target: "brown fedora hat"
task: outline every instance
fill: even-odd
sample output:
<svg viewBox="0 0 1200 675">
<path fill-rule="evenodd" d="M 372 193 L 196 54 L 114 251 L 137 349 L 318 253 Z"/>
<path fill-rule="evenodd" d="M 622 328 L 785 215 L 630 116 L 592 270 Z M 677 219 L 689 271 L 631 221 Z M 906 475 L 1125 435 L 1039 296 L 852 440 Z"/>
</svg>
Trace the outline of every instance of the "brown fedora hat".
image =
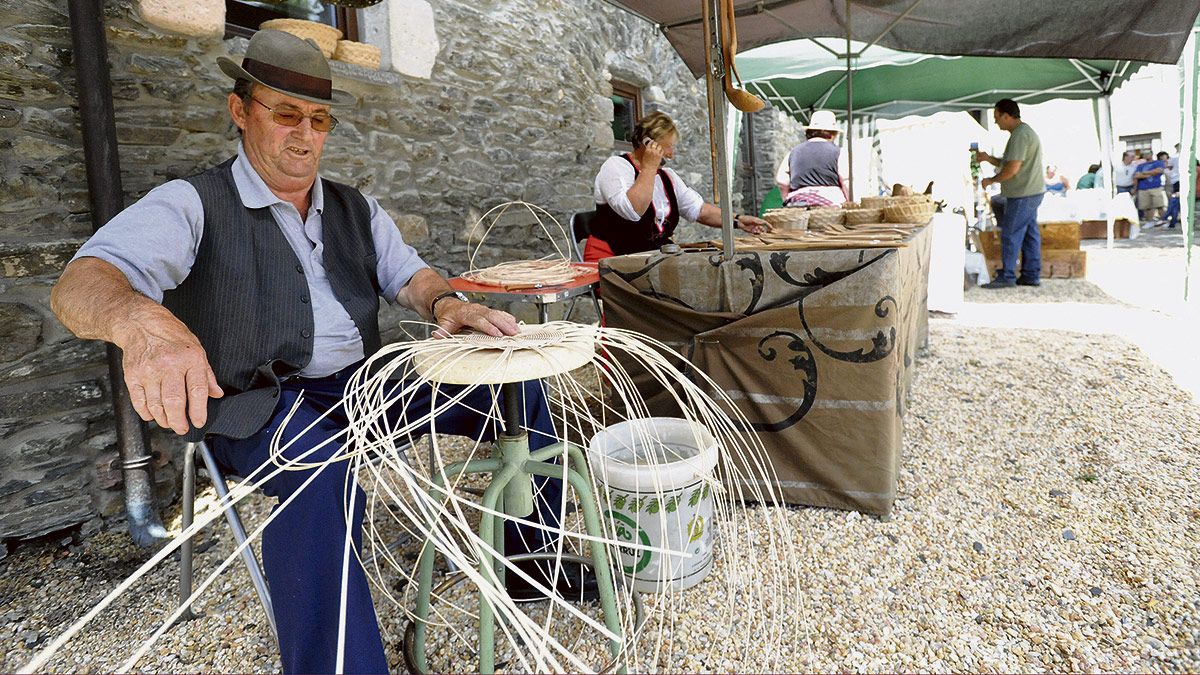
<svg viewBox="0 0 1200 675">
<path fill-rule="evenodd" d="M 315 43 L 279 30 L 264 29 L 256 32 L 251 38 L 240 66 L 227 57 L 218 57 L 218 65 L 225 74 L 234 79 L 246 79 L 288 95 L 310 102 L 334 105 L 346 105 L 354 103 L 356 99 L 352 94 L 332 87 L 331 71 L 327 59 Z"/>
</svg>

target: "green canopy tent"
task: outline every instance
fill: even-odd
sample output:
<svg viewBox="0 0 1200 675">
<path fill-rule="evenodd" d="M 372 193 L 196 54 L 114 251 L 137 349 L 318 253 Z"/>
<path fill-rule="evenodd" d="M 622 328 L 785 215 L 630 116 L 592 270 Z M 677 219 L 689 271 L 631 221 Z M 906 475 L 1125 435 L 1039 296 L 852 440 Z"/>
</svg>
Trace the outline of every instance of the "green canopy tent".
<svg viewBox="0 0 1200 675">
<path fill-rule="evenodd" d="M 1096 125 L 1099 133 L 1104 174 L 1111 189 L 1112 132 L 1108 96 L 1142 67 L 1143 63 L 1116 59 L 1025 58 L 915 54 L 850 41 L 852 73 L 846 70 L 846 54 L 837 51 L 845 42 L 816 38 L 771 44 L 737 55 L 737 64 L 747 88 L 803 122 L 814 109 L 829 109 L 847 116 L 852 113 L 860 118 L 894 118 L 952 110 L 988 109 L 999 98 L 1010 98 L 1028 104 L 1058 99 L 1096 99 Z M 848 108 L 851 83 L 853 87 L 853 109 Z M 855 127 L 848 121 L 851 136 Z"/>
<path fill-rule="evenodd" d="M 864 51 L 864 43 L 851 42 L 852 53 L 860 54 L 853 62 L 854 113 L 876 117 L 893 118 L 940 111 L 988 108 L 999 98 L 1011 98 L 1023 103 L 1037 103 L 1059 98 L 1078 99 L 1107 96 L 1141 67 L 1142 63 L 1121 60 L 983 57 L 915 54 L 875 46 Z M 829 40 L 813 39 L 777 43 L 739 54 L 735 62 L 748 89 L 804 122 L 810 110 L 822 108 L 845 114 L 847 79 L 844 57 Z"/>
</svg>

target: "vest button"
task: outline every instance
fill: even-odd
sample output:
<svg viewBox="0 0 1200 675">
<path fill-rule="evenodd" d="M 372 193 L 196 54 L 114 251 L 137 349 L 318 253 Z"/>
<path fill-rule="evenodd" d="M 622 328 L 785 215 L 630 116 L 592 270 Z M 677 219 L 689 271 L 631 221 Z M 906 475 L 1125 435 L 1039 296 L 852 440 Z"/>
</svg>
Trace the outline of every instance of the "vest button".
<svg viewBox="0 0 1200 675">
<path fill-rule="evenodd" d="M 308 330 L 306 329 L 301 331 L 301 337 L 306 339 L 310 337 L 312 333 Z"/>
<path fill-rule="evenodd" d="M 305 296 L 301 296 L 300 301 L 304 304 L 308 304 L 310 300 L 308 296 L 306 294 Z"/>
<path fill-rule="evenodd" d="M 299 264 L 298 263 L 295 267 L 295 268 L 297 272 L 303 274 L 303 266 Z"/>
</svg>

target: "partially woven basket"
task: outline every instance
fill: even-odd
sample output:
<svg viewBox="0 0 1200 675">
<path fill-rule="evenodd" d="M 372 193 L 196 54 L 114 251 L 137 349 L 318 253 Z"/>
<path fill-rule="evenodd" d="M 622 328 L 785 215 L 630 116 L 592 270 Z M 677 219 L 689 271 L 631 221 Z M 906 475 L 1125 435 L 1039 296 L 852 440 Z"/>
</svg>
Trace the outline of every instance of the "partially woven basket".
<svg viewBox="0 0 1200 675">
<path fill-rule="evenodd" d="M 842 209 L 838 208 L 818 208 L 809 210 L 808 230 L 822 230 L 832 226 L 842 225 L 844 221 L 844 213 Z"/>
<path fill-rule="evenodd" d="M 364 43 L 346 40 L 338 40 L 336 49 L 333 56 L 334 59 L 340 61 L 370 69 L 379 69 L 381 62 L 381 51 L 379 47 Z"/>
<path fill-rule="evenodd" d="M 774 229 L 789 230 L 802 230 L 807 229 L 809 221 L 809 215 L 808 211 L 802 208 L 782 208 L 769 210 L 764 213 L 763 217 Z"/>
<path fill-rule="evenodd" d="M 846 225 L 856 225 L 882 222 L 884 208 L 860 208 L 858 209 L 843 209 L 843 210 Z"/>
<path fill-rule="evenodd" d="M 936 205 L 928 201 L 922 202 L 910 202 L 891 205 L 883 209 L 883 213 L 885 222 L 896 223 L 925 224 L 931 219 L 936 210 Z"/>
<path fill-rule="evenodd" d="M 258 28 L 263 29 L 273 29 L 287 32 L 303 39 L 309 39 L 315 42 L 327 58 L 333 57 L 339 40 L 342 36 L 342 32 L 337 28 L 321 23 L 298 19 L 283 18 L 264 21 Z"/>
<path fill-rule="evenodd" d="M 862 208 L 873 209 L 881 209 L 888 205 L 892 197 L 878 196 L 870 196 L 868 197 L 864 197 L 860 200 Z"/>
</svg>

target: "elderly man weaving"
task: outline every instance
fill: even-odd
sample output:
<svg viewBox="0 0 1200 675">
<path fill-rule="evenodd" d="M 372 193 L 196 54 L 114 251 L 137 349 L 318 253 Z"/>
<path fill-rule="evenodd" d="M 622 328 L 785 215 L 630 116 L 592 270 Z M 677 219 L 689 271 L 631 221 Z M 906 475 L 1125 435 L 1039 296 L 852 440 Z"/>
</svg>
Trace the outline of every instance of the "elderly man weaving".
<svg viewBox="0 0 1200 675">
<path fill-rule="evenodd" d="M 52 307 L 63 323 L 79 337 L 109 341 L 124 351 L 124 373 L 134 407 L 142 417 L 196 441 L 207 436 L 220 463 L 242 476 L 268 474 L 272 436 L 282 430 L 286 457 L 316 462 L 331 456 L 345 440 L 347 419 L 340 405 L 347 380 L 361 362 L 381 347 L 377 316 L 380 296 L 416 311 L 448 333 L 467 328 L 493 335 L 514 334 L 519 328 L 511 315 L 465 301 L 404 242 L 394 222 L 374 199 L 317 174 L 324 143 L 338 124 L 329 107 L 353 101 L 352 95 L 332 88 L 328 63 L 315 45 L 285 33 L 266 30 L 254 34 L 241 65 L 222 58 L 219 67 L 236 81 L 227 108 L 242 137 L 236 156 L 205 172 L 161 185 L 117 216 L 80 249 L 53 290 Z M 347 461 L 330 464 L 303 490 L 311 471 L 284 470 L 263 485 L 264 492 L 282 501 L 299 492 L 265 531 L 262 544 L 264 565 L 273 599 L 285 672 L 333 672 L 336 665 L 343 550 L 348 525 L 359 547 L 364 500 L 360 493 L 355 514 L 344 514 Z M 355 562 L 347 579 L 345 673 L 388 671 L 365 573 Z M 491 440 L 497 431 L 478 411 L 491 408 L 490 393 L 481 387 L 436 420 L 437 430 Z M 526 423 L 533 449 L 549 444 L 555 432 L 541 387 L 525 384 Z M 509 524 L 506 539 L 509 553 L 538 549 L 538 529 Z M 542 481 L 539 517 L 546 525 L 556 525 L 560 482 Z M 431 392 L 427 386 L 408 409 L 429 412 Z"/>
</svg>

